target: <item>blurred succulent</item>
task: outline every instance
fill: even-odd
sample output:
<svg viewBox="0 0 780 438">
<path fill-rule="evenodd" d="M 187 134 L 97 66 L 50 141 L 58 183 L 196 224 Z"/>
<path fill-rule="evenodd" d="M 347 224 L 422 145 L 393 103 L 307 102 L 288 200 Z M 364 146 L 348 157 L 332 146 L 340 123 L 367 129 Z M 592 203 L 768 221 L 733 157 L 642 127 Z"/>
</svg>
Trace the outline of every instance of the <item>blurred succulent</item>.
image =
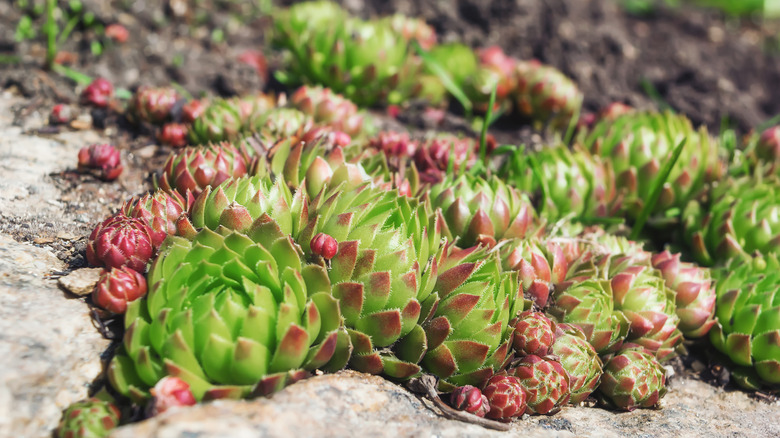
<svg viewBox="0 0 780 438">
<path fill-rule="evenodd" d="M 503 270 L 513 270 L 518 272 L 519 278 L 525 297 L 531 299 L 540 308 L 545 308 L 554 284 L 560 283 L 565 280 L 568 268 L 568 263 L 560 245 L 553 242 L 544 243 L 533 239 L 511 239 L 501 243 L 497 246 L 502 262 Z M 542 356 L 546 354 L 536 354 Z"/>
<path fill-rule="evenodd" d="M 547 356 L 555 338 L 556 324 L 540 312 L 530 311 L 525 311 L 509 322 L 514 327 L 513 348 L 519 355 L 524 356 L 532 355 L 539 356 Z"/>
<path fill-rule="evenodd" d="M 556 413 L 563 406 L 569 403 L 570 395 L 569 385 L 570 381 L 569 375 L 559 361 L 549 357 L 544 358 L 534 355 L 529 355 L 520 359 L 518 363 L 513 364 L 508 373 L 518 379 L 527 397 L 527 405 L 529 414 L 548 415 Z"/>
<path fill-rule="evenodd" d="M 182 105 L 181 116 L 182 122 L 187 123 L 192 123 L 200 117 L 206 111 L 207 105 L 203 100 L 194 99 L 189 101 L 188 101 Z"/>
<path fill-rule="evenodd" d="M 473 414 L 479 417 L 484 417 L 490 410 L 490 406 L 488 398 L 476 387 L 470 385 L 466 385 L 455 388 L 455 389 L 451 394 L 450 400 L 453 407 L 458 410 L 462 410 Z"/>
<path fill-rule="evenodd" d="M 307 141 L 298 141 L 294 138 L 287 139 L 274 143 L 267 143 L 260 136 L 245 140 L 248 147 L 256 152 L 259 157 L 255 166 L 254 174 L 271 176 L 277 179 L 281 179 L 294 189 L 305 189 L 310 198 L 315 197 L 325 186 L 334 188 L 344 183 L 343 188 L 355 188 L 372 180 L 359 162 L 354 162 L 346 159 L 344 149 L 336 144 L 336 137 L 326 134 Z"/>
<path fill-rule="evenodd" d="M 57 104 L 53 106 L 51 111 L 49 115 L 49 123 L 53 125 L 65 124 L 70 122 L 73 118 L 73 111 L 71 107 L 65 104 Z"/>
<path fill-rule="evenodd" d="M 439 225 L 434 221 L 430 223 L 425 206 L 397 193 L 365 185 L 355 189 L 330 191 L 327 197 L 323 191 L 311 201 L 309 222 L 299 236 L 299 242 L 306 254 L 321 255 L 321 249 L 314 238 L 322 232 L 338 242 L 338 251 L 330 260 L 328 275 L 333 286 L 332 295 L 339 300 L 346 327 L 350 335 L 354 349 L 349 365 L 358 370 L 375 374 L 382 374 L 399 379 L 411 377 L 420 371 L 419 363 L 425 351 L 426 336 L 419 324 L 427 320 L 436 308 L 439 296 L 433 292 L 436 281 L 436 263 L 428 260 L 439 250 Z"/>
<path fill-rule="evenodd" d="M 478 140 L 466 137 L 460 137 L 447 133 L 441 133 L 418 143 L 415 151 L 414 160 L 422 180 L 427 183 L 434 184 L 443 180 L 448 174 L 450 166 L 455 174 L 459 174 L 464 170 L 468 170 L 476 163 L 479 156 L 480 145 Z M 487 144 L 488 152 L 493 148 L 494 144 Z"/>
<path fill-rule="evenodd" d="M 162 128 L 158 136 L 158 140 L 163 144 L 176 148 L 184 147 L 187 143 L 188 129 L 186 125 L 178 123 L 166 123 Z"/>
<path fill-rule="evenodd" d="M 589 343 L 583 331 L 577 326 L 569 324 L 558 324 L 556 327 L 555 340 L 552 346 L 551 353 L 560 358 L 560 363 L 569 375 L 570 403 L 579 404 L 589 397 L 599 385 L 602 373 L 602 362 L 593 346 Z"/>
<path fill-rule="evenodd" d="M 598 388 L 599 396 L 603 403 L 615 409 L 629 411 L 639 408 L 648 408 L 657 406 L 662 398 L 667 392 L 665 376 L 665 371 L 652 354 L 647 353 L 640 348 L 630 348 L 619 352 L 605 363 L 601 383 Z"/>
<path fill-rule="evenodd" d="M 560 144 L 552 147 L 545 147 L 537 152 L 522 157 L 518 156 L 506 161 L 500 173 L 517 188 L 533 195 L 540 211 L 548 220 L 553 221 L 569 216 L 574 216 L 590 218 L 614 216 L 620 209 L 620 199 L 617 194 L 616 183 L 612 169 L 609 163 L 576 146 L 572 151 L 566 145 Z"/>
<path fill-rule="evenodd" d="M 578 110 L 583 99 L 583 95 L 572 80 L 554 67 L 542 64 L 538 60 L 530 61 L 517 61 L 515 71 L 517 84 L 515 102 L 519 112 L 535 120 L 546 123 L 555 129 L 566 129 L 574 115 Z"/>
<path fill-rule="evenodd" d="M 292 95 L 290 101 L 293 106 L 304 113 L 313 117 L 315 122 L 326 125 L 352 136 L 360 134 L 363 128 L 363 115 L 358 110 L 356 105 L 342 96 L 333 92 L 329 89 L 318 86 L 302 86 Z"/>
<path fill-rule="evenodd" d="M 254 131 L 258 132 L 267 139 L 277 141 L 293 137 L 299 137 L 311 129 L 313 125 L 311 118 L 303 112 L 294 108 L 276 108 L 267 112 L 264 118 L 258 120 L 258 122 L 253 128 Z"/>
<path fill-rule="evenodd" d="M 708 268 L 698 266 L 694 264 L 680 261 L 681 254 L 673 254 L 668 251 L 652 255 L 652 265 L 661 272 L 667 286 L 676 292 L 676 313 L 680 320 L 678 326 L 686 338 L 695 338 L 705 336 L 715 323 L 714 315 L 716 299 L 715 286 Z"/>
<path fill-rule="evenodd" d="M 566 323 L 578 326 L 584 333 L 588 341 L 599 354 L 604 354 L 617 350 L 627 336 L 630 324 L 622 312 L 612 310 L 614 305 L 612 288 L 610 282 L 606 280 L 589 279 L 582 281 L 568 281 L 556 286 L 553 296 L 552 307 L 547 310 L 550 315 L 554 316 L 559 323 Z"/>
<path fill-rule="evenodd" d="M 128 105 L 128 112 L 132 119 L 137 122 L 146 122 L 154 124 L 161 124 L 171 119 L 173 108 L 181 98 L 177 91 L 170 87 L 165 87 L 155 88 L 142 86 L 137 89 Z"/>
<path fill-rule="evenodd" d="M 486 415 L 487 418 L 508 422 L 514 418 L 522 416 L 525 412 L 527 408 L 526 402 L 527 398 L 526 394 L 517 378 L 512 376 L 502 375 L 495 375 L 489 379 L 483 392 L 487 398 L 490 406 L 490 410 Z"/>
<path fill-rule="evenodd" d="M 441 378 L 439 385 L 444 391 L 451 386 L 472 385 L 480 387 L 497 372 L 501 370 L 511 358 L 510 349 L 513 339 L 513 328 L 508 321 L 524 309 L 525 303 L 521 295 L 515 272 L 502 272 L 497 255 L 478 248 L 461 249 L 447 243 L 438 261 L 438 278 L 433 289 L 440 299 L 431 319 L 423 324 L 427 336 L 428 350 L 421 364 L 425 370 Z"/>
<path fill-rule="evenodd" d="M 166 376 L 177 377 L 186 382 L 196 400 L 266 395 L 307 376 L 307 372 L 326 365 L 332 358 L 340 337 L 344 338 L 338 302 L 330 295 L 330 283 L 322 266 L 304 264 L 302 255 L 288 235 L 274 230 L 271 221 L 266 228 L 254 234 L 255 241 L 242 234 L 222 228 L 215 232 L 205 227 L 190 240 L 173 236 L 165 242 L 149 274 L 150 291 L 146 298 L 130 303 L 125 318 L 126 330 L 122 349 L 110 364 L 108 373 L 111 384 L 120 393 L 138 402 L 148 398 L 148 390 Z"/>
<path fill-rule="evenodd" d="M 539 230 L 539 223 L 534 210 L 525 196 L 496 177 L 485 179 L 465 174 L 458 177 L 449 177 L 429 190 L 426 195 L 430 199 L 433 209 L 439 209 L 443 220 L 443 229 L 442 234 L 450 240 L 458 239 L 456 243 L 463 248 L 478 244 L 495 245 L 499 239 L 524 238 L 530 237 Z"/>
<path fill-rule="evenodd" d="M 91 398 L 71 404 L 63 413 L 62 417 L 54 433 L 55 438 L 100 438 L 108 436 L 115 427 L 119 426 L 120 416 L 120 411 L 113 403 L 96 398 Z"/>
<path fill-rule="evenodd" d="M 131 200 L 122 205 L 121 212 L 130 217 L 139 219 L 149 226 L 151 239 L 155 249 L 159 247 L 168 235 L 176 235 L 176 223 L 180 216 L 187 211 L 194 200 L 191 196 L 187 201 L 182 195 L 174 191 L 166 191 L 158 189 L 152 194 L 146 194 L 140 198 Z"/>
<path fill-rule="evenodd" d="M 385 154 L 388 158 L 392 158 L 396 157 L 401 158 L 410 159 L 414 156 L 416 151 L 419 146 L 418 142 L 411 139 L 408 133 L 404 132 L 390 131 L 383 131 L 370 139 L 368 143 L 368 147 Z"/>
<path fill-rule="evenodd" d="M 582 140 L 583 144 L 594 153 L 610 161 L 623 197 L 623 208 L 630 217 L 637 217 L 649 196 L 662 167 L 680 141 L 686 139 L 682 152 L 662 187 L 661 195 L 652 213 L 663 213 L 672 208 L 682 209 L 690 201 L 700 196 L 706 183 L 717 180 L 724 172 L 718 146 L 703 127 L 698 131 L 693 128 L 690 121 L 683 116 L 668 112 L 659 113 L 633 112 L 611 120 L 607 119 L 597 124 Z"/>
<path fill-rule="evenodd" d="M 773 126 L 763 131 L 760 136 L 755 148 L 756 157 L 763 162 L 768 163 L 776 163 L 780 162 L 780 126 Z"/>
<path fill-rule="evenodd" d="M 778 190 L 778 177 L 774 176 L 765 178 L 760 174 L 724 181 L 710 192 L 711 201 L 709 207 L 695 202 L 690 203 L 684 212 L 685 235 L 699 264 L 708 265 L 757 252 L 764 254 L 776 251 L 780 242 L 780 190 Z"/>
<path fill-rule="evenodd" d="M 96 78 L 83 90 L 80 96 L 80 100 L 82 104 L 89 104 L 98 107 L 107 107 L 110 101 L 113 96 L 114 90 L 112 83 L 104 78 Z"/>
<path fill-rule="evenodd" d="M 434 29 L 423 20 L 418 18 L 409 17 L 399 13 L 397 13 L 383 19 L 388 21 L 391 28 L 408 42 L 414 39 L 425 50 L 430 50 L 437 44 L 437 37 Z"/>
<path fill-rule="evenodd" d="M 477 72 L 479 62 L 477 56 L 472 48 L 464 44 L 456 42 L 439 44 L 431 48 L 428 53 L 428 57 L 448 74 L 455 84 L 461 87 Z M 424 72 L 438 79 L 438 72 L 426 64 Z"/>
<path fill-rule="evenodd" d="M 95 227 L 88 239 L 86 250 L 86 256 L 89 263 L 94 266 L 104 266 L 108 268 L 119 268 L 125 266 L 139 272 L 144 272 L 147 264 L 154 254 L 154 247 L 150 228 L 141 220 L 120 213 L 109 217 Z"/>
<path fill-rule="evenodd" d="M 515 72 L 516 60 L 506 55 L 500 47 L 492 46 L 478 51 L 479 65 L 473 73 L 465 79 L 463 86 L 464 91 L 475 106 L 478 111 L 483 112 L 487 111 L 491 94 L 495 88 L 496 92 L 494 112 L 509 109 L 511 93 L 516 89 L 517 85 Z"/>
<path fill-rule="evenodd" d="M 156 185 L 166 191 L 177 191 L 184 196 L 197 196 L 207 186 L 215 187 L 229 178 L 242 176 L 247 174 L 247 165 L 246 158 L 231 144 L 224 142 L 219 144 L 184 148 L 171 154 L 166 162 L 161 176 L 156 179 Z"/>
<path fill-rule="evenodd" d="M 150 391 L 152 398 L 151 411 L 152 415 L 158 415 L 174 407 L 189 406 L 195 405 L 197 402 L 191 391 L 188 383 L 177 377 L 166 376 L 159 380 Z"/>
<path fill-rule="evenodd" d="M 117 179 L 121 174 L 123 170 L 120 153 L 113 145 L 107 144 L 93 144 L 79 150 L 78 157 L 78 170 L 82 172 L 94 172 L 95 176 L 106 181 L 111 181 Z"/>
<path fill-rule="evenodd" d="M 275 26 L 274 43 L 287 51 L 285 74 L 277 73 L 277 77 L 285 84 L 321 84 L 345 96 L 359 105 L 368 106 L 381 102 L 400 103 L 416 92 L 415 76 L 420 64 L 410 55 L 409 44 L 401 33 L 395 31 L 389 20 L 365 21 L 351 17 L 334 3 L 317 1 L 296 4 L 275 14 Z"/>
<path fill-rule="evenodd" d="M 746 259 L 735 259 L 730 264 L 715 271 L 717 300 L 716 310 L 717 322 L 710 332 L 710 339 L 716 348 L 727 355 L 740 369 L 734 370 L 733 376 L 740 385 L 750 389 L 757 389 L 764 384 L 780 385 L 780 259 L 775 253 L 767 256 L 758 256 Z"/>
<path fill-rule="evenodd" d="M 126 266 L 118 268 L 110 268 L 110 270 L 104 270 L 92 294 L 93 302 L 102 308 L 116 314 L 124 314 L 127 308 L 128 303 L 143 297 L 147 292 L 147 284 L 144 275 Z"/>
<path fill-rule="evenodd" d="M 246 127 L 242 121 L 237 103 L 238 99 L 217 99 L 204 108 L 201 114 L 194 119 L 189 129 L 189 140 L 195 144 L 202 144 L 213 142 L 236 140 L 244 133 Z"/>
</svg>

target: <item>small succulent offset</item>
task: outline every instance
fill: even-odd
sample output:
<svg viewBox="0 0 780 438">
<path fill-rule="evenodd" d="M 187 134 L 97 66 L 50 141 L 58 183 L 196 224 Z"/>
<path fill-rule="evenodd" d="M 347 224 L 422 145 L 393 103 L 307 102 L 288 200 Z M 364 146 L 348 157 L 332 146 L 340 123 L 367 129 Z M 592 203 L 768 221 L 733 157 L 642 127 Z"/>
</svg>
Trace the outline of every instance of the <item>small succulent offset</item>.
<svg viewBox="0 0 780 438">
<path fill-rule="evenodd" d="M 155 190 L 155 192 L 127 202 L 122 206 L 121 211 L 127 216 L 139 219 L 148 225 L 155 249 L 159 247 L 168 235 L 176 235 L 176 223 L 180 216 L 188 210 L 193 201 L 192 197 L 186 200 L 182 195 L 174 191 Z"/>
<path fill-rule="evenodd" d="M 547 415 L 556 413 L 563 406 L 569 403 L 570 395 L 570 378 L 568 373 L 557 359 L 550 357 L 541 357 L 533 355 L 527 355 L 511 366 L 513 367 L 507 372 L 517 378 L 527 396 L 528 413 L 539 415 Z"/>
<path fill-rule="evenodd" d="M 151 411 L 152 415 L 158 415 L 174 407 L 188 406 L 195 405 L 197 402 L 189 387 L 188 383 L 181 379 L 176 377 L 167 376 L 161 379 L 150 391 L 153 398 L 151 404 Z"/>
<path fill-rule="evenodd" d="M 710 332 L 710 339 L 716 348 L 727 355 L 738 367 L 733 374 L 734 379 L 742 386 L 751 389 L 757 389 L 765 384 L 780 385 L 780 259 L 775 253 L 767 256 L 758 256 L 746 259 L 736 259 L 726 266 L 715 271 L 716 275 L 717 304 L 716 309 L 717 322 Z"/>
<path fill-rule="evenodd" d="M 143 297 L 147 292 L 147 284 L 144 275 L 125 266 L 118 268 L 112 268 L 103 272 L 92 294 L 93 302 L 102 308 L 116 314 L 125 314 L 128 303 Z"/>
<path fill-rule="evenodd" d="M 570 324 L 558 324 L 556 328 L 556 336 L 550 353 L 560 358 L 560 363 L 569 375 L 570 402 L 575 405 L 584 401 L 598 388 L 603 371 L 603 364 L 597 353 L 580 328 Z"/>
<path fill-rule="evenodd" d="M 556 329 L 554 323 L 541 312 L 526 311 L 522 313 L 514 320 L 510 322 L 514 327 L 514 334 L 513 347 L 518 354 L 525 356 L 529 355 L 542 356 L 547 356 L 554 341 Z"/>
<path fill-rule="evenodd" d="M 362 131 L 364 116 L 358 110 L 355 104 L 329 89 L 318 86 L 302 86 L 291 95 L 290 102 L 293 106 L 308 115 L 312 116 L 317 123 L 330 126 L 351 136 L 357 135 Z"/>
<path fill-rule="evenodd" d="M 507 422 L 524 414 L 527 408 L 526 400 L 527 396 L 519 380 L 515 377 L 502 374 L 498 374 L 490 378 L 485 386 L 483 393 L 487 398 L 490 406 L 490 410 L 485 417 Z"/>
<path fill-rule="evenodd" d="M 146 122 L 154 124 L 161 124 L 172 118 L 172 109 L 181 98 L 176 90 L 170 87 L 154 88 L 145 86 L 141 86 L 135 92 L 132 99 L 129 103 L 128 111 L 131 118 L 137 122 Z"/>
<path fill-rule="evenodd" d="M 467 385 L 456 388 L 452 393 L 450 398 L 452 406 L 456 409 L 465 411 L 473 414 L 479 417 L 484 417 L 490 410 L 490 404 L 488 398 L 476 387 L 470 385 Z"/>
<path fill-rule="evenodd" d="M 150 228 L 141 220 L 119 213 L 106 219 L 95 227 L 89 237 L 86 249 L 86 255 L 88 262 L 94 266 L 104 266 L 108 268 L 120 268 L 124 266 L 139 272 L 144 272 L 147 264 L 154 254 L 154 246 Z"/>
<path fill-rule="evenodd" d="M 515 93 L 516 108 L 523 114 L 541 122 L 547 123 L 555 129 L 565 129 L 568 125 L 581 104 L 583 96 L 573 81 L 554 67 L 542 64 L 537 60 L 518 61 L 515 67 L 517 86 Z"/>
<path fill-rule="evenodd" d="M 112 83 L 106 79 L 102 78 L 95 78 L 82 92 L 80 98 L 81 103 L 88 104 L 98 107 L 107 107 L 114 93 L 114 89 Z"/>
<path fill-rule="evenodd" d="M 289 236 L 269 230 L 257 234 L 258 242 L 222 227 L 215 232 L 205 227 L 190 240 L 173 236 L 165 242 L 149 274 L 150 291 L 146 298 L 130 303 L 125 319 L 126 329 L 122 351 L 113 359 L 108 372 L 111 383 L 117 391 L 140 403 L 149 397 L 148 390 L 166 376 L 178 377 L 188 384 L 196 400 L 269 394 L 307 376 L 307 372 L 326 365 L 332 358 L 340 336 L 341 320 L 338 302 L 330 295 L 330 283 L 322 266 L 304 264 L 302 255 Z"/>
<path fill-rule="evenodd" d="M 561 246 L 554 242 L 543 242 L 532 239 L 512 239 L 504 241 L 496 247 L 501 257 L 503 269 L 517 271 L 524 295 L 527 299 L 532 299 L 539 308 L 546 308 L 554 284 L 562 283 L 566 278 L 568 267 L 568 263 Z"/>
<path fill-rule="evenodd" d="M 78 170 L 81 172 L 94 172 L 95 176 L 103 180 L 110 181 L 117 179 L 121 174 L 123 169 L 120 152 L 113 145 L 107 144 L 94 144 L 80 149 L 78 156 Z"/>
<path fill-rule="evenodd" d="M 632 411 L 637 408 L 647 408 L 656 407 L 667 391 L 665 371 L 653 355 L 640 348 L 629 348 L 619 352 L 606 362 L 604 366 L 604 372 L 601 383 L 598 388 L 599 396 L 604 404 L 618 410 Z"/>
<path fill-rule="evenodd" d="M 120 411 L 113 403 L 96 398 L 91 398 L 71 404 L 64 412 L 57 428 L 54 433 L 55 438 L 100 438 L 108 436 L 115 427 L 119 426 L 120 415 Z"/>
</svg>

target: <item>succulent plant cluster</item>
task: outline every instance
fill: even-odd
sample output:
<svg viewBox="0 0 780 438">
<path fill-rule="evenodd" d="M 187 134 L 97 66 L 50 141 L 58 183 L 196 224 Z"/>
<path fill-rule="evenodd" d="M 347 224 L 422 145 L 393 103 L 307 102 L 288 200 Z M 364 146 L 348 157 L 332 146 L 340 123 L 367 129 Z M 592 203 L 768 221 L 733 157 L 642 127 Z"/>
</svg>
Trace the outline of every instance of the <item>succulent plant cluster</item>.
<svg viewBox="0 0 780 438">
<path fill-rule="evenodd" d="M 441 82 L 442 68 L 469 96 L 478 111 L 511 110 L 560 130 L 572 124 L 582 98 L 573 83 L 551 67 L 511 58 L 496 46 L 478 51 L 457 43 L 439 44 L 430 25 L 401 15 L 366 21 L 351 16 L 330 1 L 299 3 L 276 14 L 274 41 L 285 50 L 286 71 L 278 72 L 284 83 L 302 85 L 287 96 L 255 95 L 185 102 L 172 88 L 138 88 L 125 113 L 136 123 L 156 126 L 159 141 L 175 148 L 155 178 L 156 191 L 126 202 L 119 211 L 98 224 L 87 241 L 86 259 L 104 269 L 90 302 L 123 322 L 123 342 L 105 372 L 119 403 L 132 404 L 151 414 L 212 399 L 266 396 L 312 374 L 350 368 L 404 382 L 422 375 L 436 375 L 436 390 L 449 394 L 453 408 L 486 418 L 508 422 L 523 415 L 548 415 L 590 399 L 620 411 L 657 406 L 666 392 L 665 362 L 681 353 L 684 338 L 708 338 L 734 367 L 735 380 L 749 388 L 780 384 L 780 283 L 777 152 L 777 133 L 770 130 L 755 138 L 744 154 L 753 160 L 748 173 L 728 170 L 720 142 L 679 114 L 638 112 L 618 103 L 579 121 L 574 139 L 527 151 L 448 132 L 418 136 L 393 131 L 374 133 L 369 115 L 357 106 L 403 102 L 416 95 L 441 104 L 449 91 Z M 66 411 L 60 436 L 89 436 L 90 430 L 118 424 L 115 406 L 91 399 Z M 112 181 L 122 169 L 117 148 L 98 144 L 79 152 L 79 167 Z M 616 235 L 641 230 L 644 224 L 691 249 L 684 254 L 647 250 L 642 243 Z M 112 97 L 100 81 L 83 94 L 85 101 L 98 106 Z M 495 88 L 497 108 L 486 107 Z M 415 44 L 429 52 L 417 57 Z"/>
</svg>

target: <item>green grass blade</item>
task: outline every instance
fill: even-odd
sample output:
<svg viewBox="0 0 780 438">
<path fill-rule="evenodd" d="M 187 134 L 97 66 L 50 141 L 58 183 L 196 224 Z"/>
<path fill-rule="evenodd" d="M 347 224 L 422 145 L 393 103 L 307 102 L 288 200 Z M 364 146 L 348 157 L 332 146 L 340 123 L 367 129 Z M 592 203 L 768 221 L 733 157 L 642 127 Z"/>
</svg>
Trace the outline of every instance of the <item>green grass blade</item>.
<svg viewBox="0 0 780 438">
<path fill-rule="evenodd" d="M 643 78 L 640 80 L 640 84 L 645 93 L 657 104 L 662 111 L 669 111 L 674 112 L 674 110 L 670 104 L 664 99 L 658 91 L 649 80 Z"/>
<path fill-rule="evenodd" d="M 412 44 L 425 65 L 441 80 L 442 84 L 447 90 L 451 94 L 456 98 L 463 107 L 468 119 L 470 118 L 473 110 L 473 106 L 470 100 L 460 87 L 452 78 L 446 70 L 435 60 L 413 39 Z"/>
<path fill-rule="evenodd" d="M 655 207 L 660 197 L 664 185 L 667 181 L 672 170 L 679 158 L 688 140 L 687 137 L 680 141 L 674 150 L 672 156 L 669 158 L 661 169 L 653 185 L 650 196 L 641 211 L 630 236 L 631 240 L 636 240 L 639 236 L 643 227 L 647 221 Z"/>
<path fill-rule="evenodd" d="M 487 158 L 487 143 L 486 145 L 488 127 L 492 118 L 493 110 L 495 103 L 497 88 L 497 86 L 491 90 L 488 107 L 482 127 L 480 135 L 480 160 L 484 165 Z"/>
<path fill-rule="evenodd" d="M 88 75 L 79 72 L 69 67 L 59 64 L 54 64 L 52 67 L 53 71 L 72 80 L 78 84 L 83 86 L 87 85 L 92 82 L 93 78 Z"/>
</svg>

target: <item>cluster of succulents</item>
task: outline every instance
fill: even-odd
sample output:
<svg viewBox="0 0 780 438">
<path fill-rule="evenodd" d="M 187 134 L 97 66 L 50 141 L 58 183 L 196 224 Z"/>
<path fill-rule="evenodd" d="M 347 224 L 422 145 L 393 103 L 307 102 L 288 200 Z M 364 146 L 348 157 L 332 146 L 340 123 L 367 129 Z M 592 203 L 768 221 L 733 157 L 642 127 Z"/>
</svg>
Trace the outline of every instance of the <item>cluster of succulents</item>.
<svg viewBox="0 0 780 438">
<path fill-rule="evenodd" d="M 633 111 L 619 104 L 581 120 L 571 146 L 562 140 L 538 150 L 508 153 L 491 142 L 447 133 L 417 137 L 393 130 L 375 134 L 361 105 L 400 102 L 416 93 L 413 82 L 428 81 L 422 96 L 444 96 L 435 73 L 409 51 L 415 40 L 485 110 L 494 87 L 499 108 L 510 108 L 560 129 L 572 123 L 581 96 L 571 81 L 541 63 L 516 61 L 494 47 L 476 52 L 460 44 L 438 44 L 429 25 L 400 15 L 372 21 L 358 20 L 328 1 L 301 3 L 277 13 L 274 38 L 290 58 L 281 79 L 297 86 L 289 99 L 262 94 L 187 103 L 171 88 L 139 88 L 125 112 L 136 122 L 157 126 L 160 140 L 175 148 L 155 178 L 156 191 L 126 202 L 119 211 L 98 224 L 87 241 L 88 263 L 104 269 L 90 302 L 123 322 L 124 338 L 105 372 L 118 402 L 154 414 L 208 400 L 265 396 L 316 373 L 350 368 L 404 382 L 422 375 L 436 375 L 436 390 L 449 394 L 452 407 L 481 417 L 508 422 L 523 415 L 552 415 L 564 407 L 594 400 L 617 410 L 656 407 L 667 390 L 663 363 L 681 353 L 683 340 L 707 337 L 734 367 L 735 380 L 749 388 L 780 384 L 780 263 L 776 252 L 780 239 L 776 132 L 767 130 L 745 153 L 755 160 L 749 174 L 729 172 L 720 144 L 702 128 L 695 130 L 685 116 Z M 118 410 L 104 401 L 91 400 L 66 411 L 60 433 L 118 424 Z M 643 244 L 620 236 L 650 217 L 654 227 L 689 247 L 687 254 L 647 250 Z M 117 149 L 98 144 L 79 153 L 79 168 L 113 180 L 122 170 Z M 84 95 L 95 106 L 112 96 L 100 82 Z"/>
</svg>

